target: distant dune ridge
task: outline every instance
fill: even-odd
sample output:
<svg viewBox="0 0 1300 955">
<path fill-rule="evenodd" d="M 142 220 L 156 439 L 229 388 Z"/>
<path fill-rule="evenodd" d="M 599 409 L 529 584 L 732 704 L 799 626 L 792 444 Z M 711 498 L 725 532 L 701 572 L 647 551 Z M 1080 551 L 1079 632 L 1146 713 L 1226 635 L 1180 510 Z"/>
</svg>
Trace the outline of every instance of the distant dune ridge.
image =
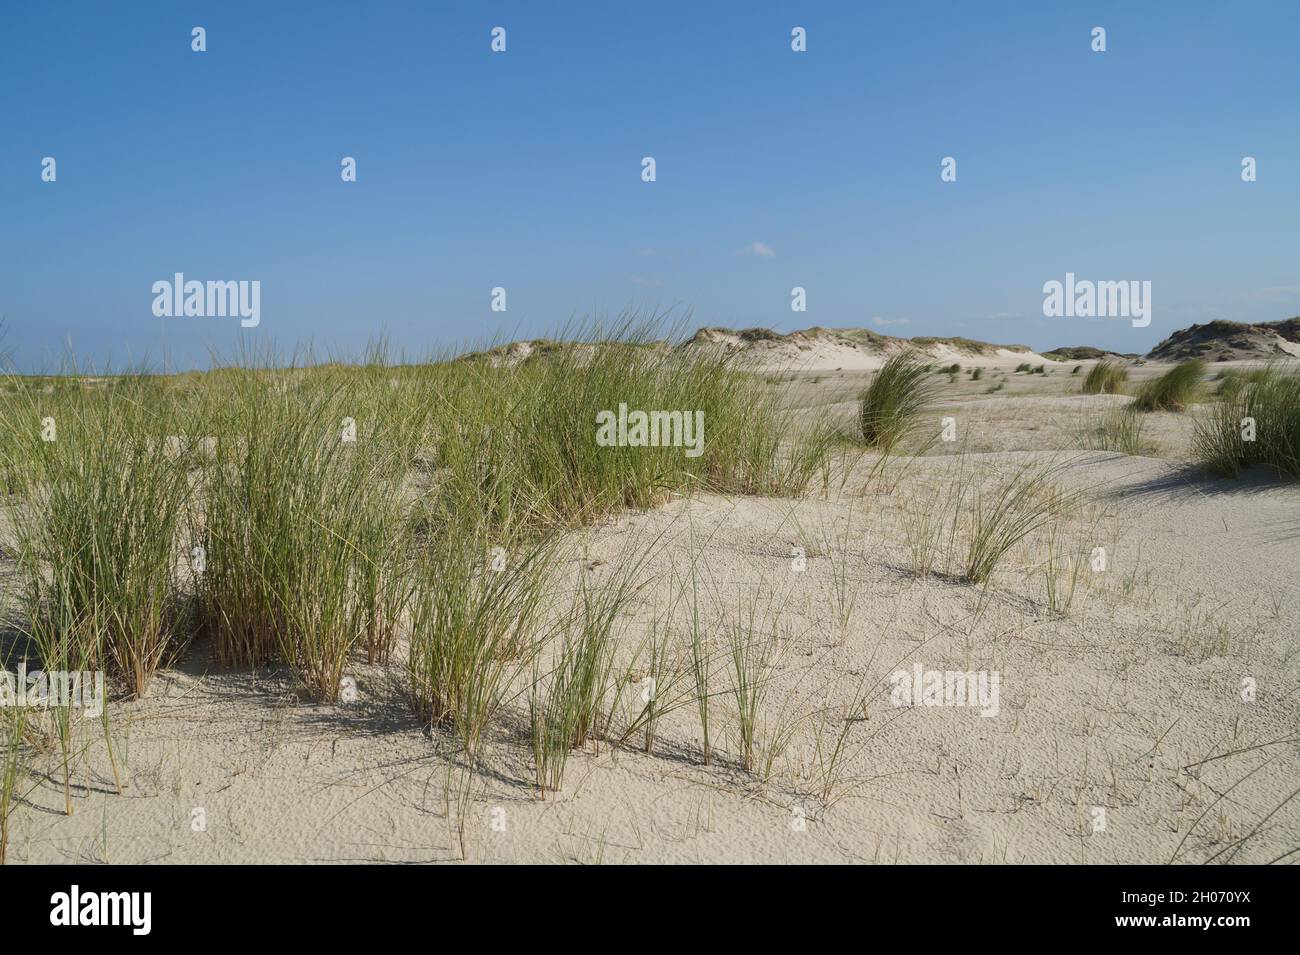
<svg viewBox="0 0 1300 955">
<path fill-rule="evenodd" d="M 912 347 L 937 363 L 958 363 L 972 366 L 1027 362 L 1036 364 L 1088 361 L 1109 357 L 1129 361 L 1179 362 L 1193 357 L 1211 361 L 1255 361 L 1300 356 L 1300 316 L 1279 321 L 1253 324 L 1217 320 L 1176 331 L 1144 356 L 1133 353 L 1120 353 L 1085 345 L 1059 347 L 1039 353 L 1022 344 L 997 344 L 960 337 L 897 337 L 862 328 L 826 328 L 817 326 L 787 333 L 764 328 L 733 329 L 715 326 L 700 327 L 681 347 L 688 349 L 721 349 L 763 369 L 793 368 L 808 371 L 843 370 L 874 370 L 899 351 Z M 518 340 L 461 356 L 465 360 L 486 360 L 495 365 L 512 365 L 563 346 L 551 339 Z"/>
<path fill-rule="evenodd" d="M 973 365 L 1000 364 L 1010 361 L 1039 363 L 1096 360 L 1105 357 L 1175 362 L 1197 357 L 1210 361 L 1260 360 L 1300 356 L 1300 317 L 1254 325 L 1217 320 L 1175 332 L 1144 356 L 1113 352 L 1090 346 L 1059 347 L 1040 353 L 1020 344 L 996 344 L 959 337 L 915 337 L 911 339 L 885 335 L 866 329 L 837 329 L 816 327 L 784 334 L 761 328 L 738 330 L 708 326 L 697 331 L 688 346 L 717 346 L 753 355 L 759 365 L 797 367 L 809 370 L 874 369 L 893 353 L 912 346 L 937 362 L 955 362 Z"/>
<path fill-rule="evenodd" d="M 998 364 L 1010 360 L 1043 362 L 1048 360 L 1023 345 L 1000 345 L 958 337 L 944 338 L 922 336 L 909 339 L 885 335 L 865 329 L 815 327 L 786 334 L 759 328 L 736 330 L 718 327 L 706 327 L 698 330 L 686 347 L 723 348 L 735 352 L 743 352 L 758 365 L 765 367 L 790 367 L 808 370 L 870 370 L 880 367 L 889 356 L 909 347 L 914 348 L 938 362 L 964 362 L 970 364 Z"/>
</svg>

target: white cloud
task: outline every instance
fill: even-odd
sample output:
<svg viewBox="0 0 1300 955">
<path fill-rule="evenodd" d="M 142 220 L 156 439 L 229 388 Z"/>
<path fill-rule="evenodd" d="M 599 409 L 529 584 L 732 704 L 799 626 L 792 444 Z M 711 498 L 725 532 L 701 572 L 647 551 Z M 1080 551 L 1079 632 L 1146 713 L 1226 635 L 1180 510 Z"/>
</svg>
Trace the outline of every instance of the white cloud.
<svg viewBox="0 0 1300 955">
<path fill-rule="evenodd" d="M 750 245 L 739 251 L 737 255 L 753 255 L 765 258 L 771 258 L 775 256 L 774 250 L 769 246 L 759 241 L 755 241 Z"/>
<path fill-rule="evenodd" d="M 625 277 L 634 284 L 646 287 L 658 288 L 663 285 L 662 281 L 653 279 L 649 279 L 639 275 L 628 273 Z"/>
<path fill-rule="evenodd" d="M 910 319 L 905 318 L 893 319 L 885 319 L 878 315 L 873 317 L 872 322 L 878 327 L 884 327 L 894 325 L 903 325 L 910 324 Z"/>
</svg>

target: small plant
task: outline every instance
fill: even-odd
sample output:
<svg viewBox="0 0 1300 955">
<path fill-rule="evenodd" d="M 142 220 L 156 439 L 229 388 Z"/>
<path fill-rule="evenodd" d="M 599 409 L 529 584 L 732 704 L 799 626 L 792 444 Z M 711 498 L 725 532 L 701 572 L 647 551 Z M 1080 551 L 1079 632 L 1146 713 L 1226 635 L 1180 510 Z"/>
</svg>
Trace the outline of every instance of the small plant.
<svg viewBox="0 0 1300 955">
<path fill-rule="evenodd" d="M 0 865 L 4 865 L 10 834 L 10 822 L 18 800 L 19 785 L 25 774 L 22 758 L 26 744 L 26 732 L 27 710 L 26 706 L 2 705 L 0 709 L 0 743 L 3 747 L 3 752 L 0 756 Z"/>
<path fill-rule="evenodd" d="M 939 546 L 946 523 L 945 512 L 937 507 L 934 498 L 911 498 L 900 510 L 903 523 L 911 570 L 917 577 L 925 577 L 934 572 Z"/>
<path fill-rule="evenodd" d="M 696 703 L 701 726 L 703 764 L 709 766 L 712 754 L 710 732 L 710 703 L 713 662 L 705 630 L 701 623 L 698 589 L 694 565 L 692 564 L 690 637 L 691 669 L 694 678 Z"/>
<path fill-rule="evenodd" d="M 540 691 L 541 681 L 535 661 L 529 699 L 530 726 L 539 794 L 544 798 L 548 790 L 559 791 L 570 750 L 582 747 L 596 730 L 614 662 L 612 624 L 620 606 L 619 595 L 604 591 L 594 594 L 584 582 L 580 590 L 579 605 L 565 634 L 558 663 L 550 676 L 548 689 L 543 699 Z"/>
<path fill-rule="evenodd" d="M 813 753 L 816 769 L 812 777 L 816 788 L 815 793 L 823 805 L 829 807 L 849 793 L 861 781 L 850 777 L 846 773 L 847 766 L 865 747 L 865 742 L 855 746 L 850 746 L 850 734 L 853 728 L 868 712 L 870 688 L 865 680 L 846 705 L 825 708 L 813 723 Z"/>
<path fill-rule="evenodd" d="M 438 540 L 432 553 L 418 561 L 411 607 L 411 625 L 408 670 L 413 707 L 432 726 L 453 727 L 472 759 L 476 756 L 481 740 L 513 675 L 533 662 L 542 641 L 534 632 L 550 556 L 549 544 L 542 543 L 510 558 L 503 569 L 491 570 L 485 548 L 473 534 L 449 533 Z"/>
<path fill-rule="evenodd" d="M 762 630 L 756 619 L 757 594 L 746 611 L 738 606 L 736 617 L 729 623 L 728 632 L 730 646 L 732 683 L 731 692 L 736 706 L 741 765 L 748 772 L 754 772 L 756 765 L 756 755 L 764 707 L 771 685 L 773 671 L 781 650 L 777 622 L 774 618 L 770 631 Z"/>
<path fill-rule="evenodd" d="M 1015 373 L 1027 373 L 1031 372 L 1031 366 L 1028 362 L 1018 364 L 1015 369 Z"/>
<path fill-rule="evenodd" d="M 539 792 L 559 789 L 569 750 L 582 748 L 592 739 L 598 740 L 609 733 L 609 716 L 604 703 L 611 687 L 617 688 L 620 682 L 614 678 L 615 658 L 614 624 L 638 591 L 635 580 L 648 555 L 648 551 L 636 559 L 623 562 L 603 585 L 596 586 L 585 577 L 581 579 L 574 605 L 561 624 L 564 633 L 559 659 L 550 677 L 548 691 L 542 703 L 536 664 L 529 698 L 530 718 Z"/>
<path fill-rule="evenodd" d="M 983 373 L 983 368 L 977 367 L 973 369 L 971 376 L 971 380 L 976 381 L 981 380 Z"/>
<path fill-rule="evenodd" d="M 1109 410 L 1102 416 L 1100 422 L 1091 428 L 1084 430 L 1081 439 L 1081 446 L 1089 450 L 1115 451 L 1135 456 L 1145 454 L 1148 449 L 1143 437 L 1143 418 L 1137 414 L 1132 405 Z"/>
<path fill-rule="evenodd" d="M 831 608 L 837 643 L 842 646 L 847 642 L 849 625 L 858 600 L 858 587 L 851 572 L 851 566 L 860 553 L 853 545 L 853 510 L 851 502 L 840 531 L 828 531 L 823 525 L 816 551 L 829 557 L 831 585 Z"/>
<path fill-rule="evenodd" d="M 1201 389 L 1201 381 L 1205 369 L 1204 362 L 1199 359 L 1191 359 L 1177 365 L 1159 377 L 1144 384 L 1138 389 L 1133 404 L 1137 410 L 1146 412 L 1159 411 L 1181 412 L 1197 400 Z"/>
<path fill-rule="evenodd" d="M 871 382 L 860 397 L 860 428 L 863 439 L 867 444 L 888 452 L 917 428 L 920 416 L 934 395 L 925 378 L 925 368 L 914 351 L 903 351 L 889 358 L 875 374 Z"/>
<path fill-rule="evenodd" d="M 1076 365 L 1072 370 L 1071 375 L 1077 375 L 1083 367 L 1080 365 Z"/>
<path fill-rule="evenodd" d="M 1046 542 L 1047 555 L 1043 568 L 1048 610 L 1055 614 L 1066 614 L 1072 605 L 1083 569 L 1087 562 L 1087 556 L 1072 550 L 1069 545 L 1063 521 L 1057 520 L 1050 525 Z"/>
<path fill-rule="evenodd" d="M 642 706 L 636 716 L 629 721 L 620 737 L 619 743 L 625 745 L 639 732 L 643 734 L 642 750 L 648 754 L 653 753 L 659 720 L 692 701 L 691 687 L 693 672 L 688 652 L 684 654 L 683 648 L 672 636 L 670 624 L 673 611 L 671 607 L 664 616 L 653 615 L 647 627 L 646 639 L 636 652 L 631 666 L 621 679 L 620 686 L 629 685 Z M 643 669 L 639 665 L 643 652 L 648 660 Z"/>
<path fill-rule="evenodd" d="M 534 755 L 537 787 L 542 797 L 560 789 L 568 754 L 609 729 L 601 723 L 607 693 L 612 684 L 615 658 L 614 623 L 636 592 L 634 578 L 644 561 L 644 557 L 620 567 L 604 586 L 596 587 L 583 578 L 574 605 L 563 624 L 564 634 L 558 662 L 549 677 L 547 693 L 541 694 L 542 678 L 535 660 L 529 692 L 530 737 Z"/>
<path fill-rule="evenodd" d="M 1084 394 L 1114 394 L 1119 393 L 1123 384 L 1128 379 L 1128 371 L 1117 360 L 1110 358 L 1103 358 L 1093 366 L 1085 377 L 1082 389 Z"/>
<path fill-rule="evenodd" d="M 969 520 L 969 538 L 963 578 L 975 583 L 985 583 L 1001 561 L 1014 546 L 1071 507 L 1074 495 L 1062 495 L 1051 481 L 1051 469 L 1042 466 L 1024 465 L 1010 478 L 998 482 L 991 488 L 985 488 L 982 482 L 976 484 L 975 497 Z"/>
</svg>

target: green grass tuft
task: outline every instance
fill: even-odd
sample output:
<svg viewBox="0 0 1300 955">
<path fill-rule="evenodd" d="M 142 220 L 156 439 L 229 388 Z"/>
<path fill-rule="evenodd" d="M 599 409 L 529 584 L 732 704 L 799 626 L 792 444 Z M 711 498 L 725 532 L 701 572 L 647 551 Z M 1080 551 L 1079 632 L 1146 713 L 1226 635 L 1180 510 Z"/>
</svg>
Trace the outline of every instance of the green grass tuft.
<svg viewBox="0 0 1300 955">
<path fill-rule="evenodd" d="M 1201 392 L 1201 382 L 1205 369 L 1204 361 L 1198 359 L 1191 359 L 1177 365 L 1159 377 L 1145 383 L 1137 391 L 1133 404 L 1137 410 L 1146 412 L 1157 411 L 1183 412 L 1198 399 Z"/>
<path fill-rule="evenodd" d="M 926 379 L 925 367 L 914 351 L 903 351 L 889 358 L 875 374 L 870 383 L 860 396 L 860 427 L 863 441 L 887 452 L 917 429 L 921 415 L 933 397 L 932 387 Z"/>
<path fill-rule="evenodd" d="M 1103 358 L 1093 366 L 1085 377 L 1082 389 L 1084 394 L 1116 394 L 1120 392 L 1124 383 L 1128 378 L 1128 370 L 1115 359 Z"/>
</svg>

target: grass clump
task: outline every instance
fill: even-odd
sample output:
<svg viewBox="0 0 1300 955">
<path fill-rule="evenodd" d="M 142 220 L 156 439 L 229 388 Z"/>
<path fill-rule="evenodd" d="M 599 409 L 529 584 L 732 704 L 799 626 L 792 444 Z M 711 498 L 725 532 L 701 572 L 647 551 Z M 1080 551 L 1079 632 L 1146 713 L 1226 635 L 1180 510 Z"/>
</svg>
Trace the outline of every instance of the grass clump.
<svg viewBox="0 0 1300 955">
<path fill-rule="evenodd" d="M 320 369 L 298 380 L 244 370 L 212 397 L 213 454 L 203 473 L 202 504 L 191 531 L 203 554 L 204 569 L 194 575 L 202 624 L 213 637 L 219 659 L 229 665 L 253 666 L 275 661 L 292 665 L 314 699 L 336 700 L 344 669 L 354 649 L 364 645 L 372 659 L 385 657 L 403 600 L 398 574 L 403 551 L 398 489 L 405 463 L 378 431 L 378 418 L 341 376 Z"/>
<path fill-rule="evenodd" d="M 832 428 L 797 429 L 780 403 L 780 393 L 738 365 L 735 355 L 667 345 L 654 339 L 648 329 L 624 323 L 609 333 L 593 328 L 562 347 L 511 366 L 480 361 L 452 363 L 435 371 L 439 418 L 434 455 L 444 479 L 440 495 L 445 512 L 484 512 L 490 524 L 512 531 L 512 524 L 533 530 L 584 525 L 624 506 L 643 508 L 661 504 L 674 493 L 703 489 L 750 494 L 802 494 L 833 450 Z M 659 437 L 676 437 L 653 446 L 632 429 L 632 414 L 660 415 Z M 627 440 L 613 445 L 599 438 L 610 420 L 628 420 Z"/>
<path fill-rule="evenodd" d="M 863 440 L 868 444 L 887 452 L 917 429 L 921 415 L 933 397 L 933 390 L 925 376 L 925 367 L 914 351 L 904 351 L 891 356 L 877 372 L 860 397 L 860 427 Z"/>
<path fill-rule="evenodd" d="M 778 620 L 774 618 L 769 629 L 755 617 L 758 598 L 756 593 L 748 607 L 738 606 L 736 616 L 729 622 L 727 632 L 730 651 L 730 692 L 736 708 L 739 763 L 746 772 L 755 772 L 764 718 L 765 704 L 772 685 L 775 667 L 783 650 Z"/>
<path fill-rule="evenodd" d="M 0 755 L 0 866 L 5 863 L 9 841 L 11 820 L 15 810 L 22 800 L 21 785 L 27 775 L 23 759 L 27 746 L 27 730 L 28 710 L 26 706 L 18 706 L 12 701 L 0 702 L 0 746 L 4 747 Z"/>
<path fill-rule="evenodd" d="M 551 550 L 549 543 L 530 545 L 500 559 L 481 535 L 463 531 L 440 535 L 429 552 L 417 559 L 410 611 L 410 644 L 408 671 L 413 709 L 431 726 L 452 728 L 470 755 L 474 756 L 512 678 L 533 663 L 544 641 L 537 629 L 538 614 L 548 574 Z"/>
<path fill-rule="evenodd" d="M 1244 371 L 1233 369 L 1226 369 L 1218 374 L 1215 380 L 1219 381 L 1219 385 L 1216 391 L 1216 395 L 1225 399 L 1235 398 L 1246 386 L 1260 383 L 1268 380 L 1271 375 L 1271 368 L 1266 367 Z"/>
<path fill-rule="evenodd" d="M 1116 394 L 1120 392 L 1124 383 L 1128 378 L 1128 370 L 1117 360 L 1109 358 L 1103 358 L 1093 366 L 1085 377 L 1082 388 L 1084 394 Z"/>
<path fill-rule="evenodd" d="M 545 681 L 535 661 L 529 693 L 530 740 L 534 757 L 537 790 L 541 796 L 560 790 L 569 753 L 609 730 L 602 722 L 607 694 L 614 682 L 615 653 L 614 624 L 636 593 L 634 573 L 642 565 L 639 560 L 619 570 L 603 588 L 582 580 L 574 606 L 567 617 L 558 662 Z M 543 682 L 548 683 L 546 693 L 542 692 Z"/>
<path fill-rule="evenodd" d="M 1095 425 L 1084 430 L 1079 445 L 1088 450 L 1113 451 L 1131 455 L 1143 455 L 1149 447 L 1143 436 L 1143 421 L 1132 405 L 1107 411 Z"/>
<path fill-rule="evenodd" d="M 1194 451 L 1204 466 L 1215 473 L 1234 477 L 1244 468 L 1257 465 L 1267 466 L 1289 479 L 1300 477 L 1300 373 L 1270 366 L 1242 377 L 1231 393 L 1213 405 L 1207 417 L 1198 422 L 1193 439 Z"/>
<path fill-rule="evenodd" d="M 1045 466 L 1024 465 L 1009 478 L 1001 480 L 989 487 L 980 481 L 976 481 L 968 525 L 969 532 L 963 579 L 975 583 L 985 583 L 1012 548 L 1072 507 L 1073 495 L 1062 494 L 1053 482 L 1053 469 Z"/>
<path fill-rule="evenodd" d="M 1199 397 L 1205 366 L 1201 359 L 1191 359 L 1175 366 L 1159 377 L 1145 383 L 1138 389 L 1134 399 L 1134 406 L 1137 410 L 1146 412 L 1161 411 L 1182 412 Z"/>
<path fill-rule="evenodd" d="M 71 671 L 110 669 L 130 697 L 140 697 L 176 642 L 181 628 L 174 563 L 177 532 L 190 495 L 186 471 L 169 450 L 166 421 L 159 411 L 153 383 L 141 375 L 118 378 L 112 388 L 96 389 L 75 385 L 55 390 L 52 395 L 30 394 L 6 408 L 2 418 L 4 455 L 29 477 L 25 503 L 16 509 L 12 546 L 18 556 L 22 611 L 46 669 Z"/>
</svg>

